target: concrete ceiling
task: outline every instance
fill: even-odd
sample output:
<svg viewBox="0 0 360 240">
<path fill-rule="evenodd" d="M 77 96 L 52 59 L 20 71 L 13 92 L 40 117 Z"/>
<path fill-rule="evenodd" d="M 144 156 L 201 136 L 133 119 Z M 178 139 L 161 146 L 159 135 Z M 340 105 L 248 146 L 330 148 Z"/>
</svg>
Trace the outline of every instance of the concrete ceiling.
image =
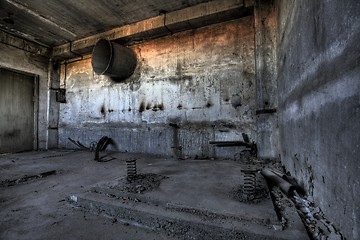
<svg viewBox="0 0 360 240">
<path fill-rule="evenodd" d="M 127 45 L 148 39 L 159 37 L 220 22 L 232 20 L 253 14 L 254 0 L 248 0 L 118 0 L 0 0 L 0 42 L 26 49 L 31 42 L 42 45 L 41 54 L 48 56 L 55 60 L 64 60 L 89 54 L 98 40 L 105 39 L 116 41 L 122 44 Z M 14 35 L 25 40 L 24 44 L 12 40 Z"/>
<path fill-rule="evenodd" d="M 172 12 L 177 10 L 187 8 L 205 2 L 210 2 L 207 0 L 45 0 L 0 0 L 0 29 L 4 31 L 12 34 L 48 47 L 53 47 L 115 28 L 137 22 L 146 19 L 154 17 L 166 12 Z"/>
</svg>

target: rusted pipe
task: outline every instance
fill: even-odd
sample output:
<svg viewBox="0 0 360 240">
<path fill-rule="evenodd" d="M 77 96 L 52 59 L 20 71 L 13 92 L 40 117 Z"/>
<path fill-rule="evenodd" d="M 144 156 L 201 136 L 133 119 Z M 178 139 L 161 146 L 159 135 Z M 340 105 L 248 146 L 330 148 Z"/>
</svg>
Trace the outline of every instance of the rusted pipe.
<svg viewBox="0 0 360 240">
<path fill-rule="evenodd" d="M 276 184 L 281 190 L 283 192 L 287 195 L 291 194 L 294 190 L 298 190 L 299 188 L 299 187 L 292 184 L 287 181 L 281 177 L 280 177 L 278 173 L 268 168 L 265 168 L 261 170 L 261 174 L 267 179 Z"/>
<path fill-rule="evenodd" d="M 101 151 L 105 150 L 106 146 L 110 143 L 111 139 L 111 138 L 106 137 L 108 136 L 103 136 L 99 141 L 97 144 L 95 151 L 95 159 L 93 160 L 97 161 L 101 161 L 100 155 L 100 151 Z"/>
</svg>

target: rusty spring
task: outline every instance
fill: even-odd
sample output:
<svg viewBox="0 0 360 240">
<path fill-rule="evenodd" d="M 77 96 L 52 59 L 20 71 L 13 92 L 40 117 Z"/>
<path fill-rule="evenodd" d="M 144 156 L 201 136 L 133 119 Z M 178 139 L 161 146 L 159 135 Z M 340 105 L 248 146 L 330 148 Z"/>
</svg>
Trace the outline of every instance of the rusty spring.
<svg viewBox="0 0 360 240">
<path fill-rule="evenodd" d="M 137 173 L 136 166 L 136 159 L 129 159 L 131 160 L 126 160 L 127 168 L 127 178 L 128 180 L 132 180 L 136 178 Z"/>
<path fill-rule="evenodd" d="M 245 169 L 241 171 L 244 173 L 244 180 L 243 189 L 245 194 L 250 198 L 254 197 L 256 188 L 256 170 L 250 169 Z"/>
</svg>

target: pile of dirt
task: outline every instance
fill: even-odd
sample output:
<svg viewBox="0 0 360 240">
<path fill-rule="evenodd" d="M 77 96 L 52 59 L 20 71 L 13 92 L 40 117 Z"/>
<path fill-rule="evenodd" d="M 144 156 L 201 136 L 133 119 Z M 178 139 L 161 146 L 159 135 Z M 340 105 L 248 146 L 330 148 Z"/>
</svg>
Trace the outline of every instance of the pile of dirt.
<svg viewBox="0 0 360 240">
<path fill-rule="evenodd" d="M 166 176 L 159 175 L 151 173 L 150 173 L 148 174 L 137 174 L 135 178 L 130 180 L 126 179 L 122 179 L 120 183 L 115 187 L 114 188 L 124 192 L 135 193 L 142 193 L 150 191 L 159 187 L 162 180 L 169 178 Z"/>
<path fill-rule="evenodd" d="M 56 170 L 52 170 L 50 171 L 44 172 L 37 175 L 26 175 L 23 177 L 11 180 L 7 179 L 0 182 L 0 187 L 7 187 L 16 185 L 22 183 L 24 183 L 41 178 L 43 178 L 47 177 L 51 175 L 55 175 L 62 172 Z"/>
<path fill-rule="evenodd" d="M 253 190 L 250 195 L 247 190 L 246 192 L 243 185 L 231 189 L 233 190 L 230 192 L 230 196 L 235 199 L 241 202 L 252 204 L 256 204 L 270 197 L 269 192 L 267 187 L 259 185 L 256 186 L 254 190 Z"/>
</svg>

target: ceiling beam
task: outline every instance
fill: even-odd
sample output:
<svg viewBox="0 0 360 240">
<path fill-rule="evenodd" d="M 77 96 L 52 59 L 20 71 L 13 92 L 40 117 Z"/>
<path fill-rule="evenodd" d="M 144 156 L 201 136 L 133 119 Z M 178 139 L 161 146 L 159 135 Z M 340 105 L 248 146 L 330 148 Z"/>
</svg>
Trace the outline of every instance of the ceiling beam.
<svg viewBox="0 0 360 240">
<path fill-rule="evenodd" d="M 57 59 L 64 59 L 73 58 L 82 55 L 89 54 L 97 41 L 101 39 L 116 40 L 124 44 L 130 44 L 131 42 L 159 37 L 172 34 L 178 32 L 201 27 L 212 24 L 235 19 L 247 16 L 253 13 L 253 5 L 249 4 L 249 0 L 245 1 L 241 0 L 215 0 L 172 12 L 168 13 L 165 12 L 158 16 L 135 23 L 115 28 L 111 30 L 67 43 L 53 48 L 52 58 Z"/>
<path fill-rule="evenodd" d="M 15 48 L 23 50 L 32 54 L 39 55 L 49 58 L 51 57 L 51 51 L 49 48 L 45 47 L 33 42 L 21 38 L 8 33 L 4 31 L 0 30 L 0 43 L 2 43 Z"/>
</svg>

